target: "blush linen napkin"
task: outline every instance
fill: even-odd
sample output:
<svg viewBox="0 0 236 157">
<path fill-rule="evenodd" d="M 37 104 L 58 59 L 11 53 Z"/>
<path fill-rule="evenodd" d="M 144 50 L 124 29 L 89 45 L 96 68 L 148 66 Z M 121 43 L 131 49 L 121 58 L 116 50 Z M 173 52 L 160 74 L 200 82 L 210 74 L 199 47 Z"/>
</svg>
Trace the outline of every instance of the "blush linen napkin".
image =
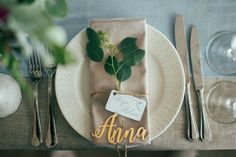
<svg viewBox="0 0 236 157">
<path fill-rule="evenodd" d="M 105 122 L 106 119 L 113 114 L 105 109 L 105 106 L 109 96 L 111 90 L 116 89 L 116 85 L 113 80 L 111 76 L 104 71 L 104 66 L 103 64 L 91 61 L 90 63 L 91 77 L 91 103 L 92 129 L 94 130 Z M 111 19 L 107 20 L 94 20 L 90 22 L 90 27 L 96 31 L 102 31 L 108 33 L 109 39 L 113 44 L 118 45 L 121 41 L 127 37 L 132 37 L 137 38 L 137 47 L 143 49 L 147 53 L 146 48 L 146 23 L 145 19 Z M 121 82 L 120 89 L 121 92 L 128 93 L 146 94 L 148 85 L 147 82 L 147 55 L 146 53 L 143 61 L 138 65 L 132 67 L 132 72 L 131 76 L 128 80 Z M 148 109 L 148 99 L 147 95 L 142 97 L 136 96 L 147 101 L 147 104 L 142 117 L 141 121 L 137 121 L 124 117 L 120 116 L 116 122 L 117 127 L 121 127 L 125 130 L 133 127 L 135 130 L 135 134 L 139 127 L 144 127 L 147 131 L 147 135 L 149 132 Z M 93 141 L 97 144 L 109 145 L 105 131 L 105 136 L 99 139 L 93 137 Z M 137 145 L 150 143 L 149 137 L 145 142 L 137 138 L 133 144 Z M 120 144 L 125 145 L 130 145 L 129 140 L 125 140 Z M 104 50 L 104 56 L 107 57 L 108 55 Z"/>
</svg>

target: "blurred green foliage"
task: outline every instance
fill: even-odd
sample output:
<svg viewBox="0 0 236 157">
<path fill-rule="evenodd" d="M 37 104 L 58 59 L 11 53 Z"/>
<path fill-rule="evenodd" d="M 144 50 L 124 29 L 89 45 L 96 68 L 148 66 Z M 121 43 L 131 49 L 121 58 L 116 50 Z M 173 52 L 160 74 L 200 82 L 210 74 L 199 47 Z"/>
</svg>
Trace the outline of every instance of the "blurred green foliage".
<svg viewBox="0 0 236 157">
<path fill-rule="evenodd" d="M 28 37 L 32 40 L 32 43 L 41 43 L 46 46 L 53 51 L 53 56 L 57 63 L 64 64 L 68 63 L 71 59 L 70 54 L 66 52 L 65 47 L 66 42 L 67 42 L 65 30 L 54 23 L 54 17 L 65 17 L 67 14 L 67 5 L 66 0 L 4 0 L 0 0 L 0 66 L 4 66 L 9 72 L 20 84 L 25 90 L 27 87 L 24 81 L 22 80 L 20 72 L 20 58 L 27 58 L 31 52 L 29 48 L 30 44 L 26 42 Z M 16 53 L 22 57 L 17 57 Z M 41 51 L 38 53 L 46 53 Z"/>
</svg>

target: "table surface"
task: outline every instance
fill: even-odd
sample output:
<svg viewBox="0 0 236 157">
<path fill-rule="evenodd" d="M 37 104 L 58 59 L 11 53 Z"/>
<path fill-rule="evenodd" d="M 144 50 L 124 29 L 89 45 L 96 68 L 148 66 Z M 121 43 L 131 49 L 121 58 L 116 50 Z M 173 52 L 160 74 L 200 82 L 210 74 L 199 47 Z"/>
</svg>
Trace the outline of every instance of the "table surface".
<svg viewBox="0 0 236 157">
<path fill-rule="evenodd" d="M 215 33 L 222 30 L 228 30 L 235 31 L 236 15 L 236 2 L 233 0 L 178 0 L 145 0 L 82 0 L 68 0 L 69 13 L 67 17 L 56 22 L 65 28 L 68 34 L 68 41 L 72 39 L 77 33 L 87 26 L 91 19 L 100 18 L 119 18 L 146 17 L 147 23 L 159 29 L 173 43 L 174 26 L 175 16 L 181 13 L 185 18 L 187 37 L 189 37 L 189 32 L 192 25 L 196 25 L 199 31 L 200 44 L 202 56 L 205 56 L 205 48 L 210 37 Z M 235 137 L 236 124 L 229 125 L 217 123 L 211 119 L 208 120 L 212 131 L 212 140 L 209 142 L 190 142 L 185 139 L 186 130 L 185 127 L 185 109 L 184 104 L 176 119 L 170 127 L 159 137 L 153 141 L 150 145 L 139 147 L 133 149 L 154 150 L 201 149 L 236 149 L 236 135 Z M 32 97 L 23 94 L 23 100 L 17 112 L 5 119 L 0 119 L 0 149 L 47 149 L 44 145 L 34 148 L 30 145 L 32 124 L 32 116 L 33 105 Z M 58 131 L 59 144 L 53 149 L 101 149 L 101 148 L 84 139 L 71 128 L 62 115 L 57 105 L 55 109 L 56 119 L 56 123 Z M 48 108 L 46 103 L 47 97 L 47 81 L 45 78 L 40 85 L 39 99 L 40 107 L 40 114 L 42 118 L 42 122 L 43 132 L 46 132 L 45 124 L 48 112 Z M 206 93 L 210 86 L 219 80 L 227 79 L 211 71 L 206 62 L 205 57 L 202 57 L 203 73 L 205 77 L 205 85 Z M 196 102 L 194 108 L 196 117 L 198 112 Z M 54 103 L 57 104 L 55 95 L 54 97 Z"/>
</svg>

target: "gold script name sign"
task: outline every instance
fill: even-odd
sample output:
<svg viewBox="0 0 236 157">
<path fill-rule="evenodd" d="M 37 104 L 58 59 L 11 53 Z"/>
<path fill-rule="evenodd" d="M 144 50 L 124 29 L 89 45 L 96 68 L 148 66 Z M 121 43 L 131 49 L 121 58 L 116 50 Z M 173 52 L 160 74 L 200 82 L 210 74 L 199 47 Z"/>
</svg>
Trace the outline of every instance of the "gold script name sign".
<svg viewBox="0 0 236 157">
<path fill-rule="evenodd" d="M 136 140 L 134 139 L 139 138 L 143 141 L 144 141 L 148 138 L 148 134 L 146 129 L 144 127 L 140 127 L 136 130 L 133 128 L 132 127 L 126 130 L 124 130 L 120 127 L 115 128 L 117 127 L 116 123 L 115 123 L 118 116 L 118 114 L 116 113 L 107 118 L 107 119 L 103 125 L 101 125 L 97 128 L 95 130 L 92 134 L 92 136 L 98 139 L 99 139 L 106 135 L 104 135 L 106 130 L 108 130 L 107 132 L 107 138 L 109 143 L 112 144 L 121 144 L 124 139 L 128 139 L 129 143 L 133 144 L 132 143 Z"/>
</svg>

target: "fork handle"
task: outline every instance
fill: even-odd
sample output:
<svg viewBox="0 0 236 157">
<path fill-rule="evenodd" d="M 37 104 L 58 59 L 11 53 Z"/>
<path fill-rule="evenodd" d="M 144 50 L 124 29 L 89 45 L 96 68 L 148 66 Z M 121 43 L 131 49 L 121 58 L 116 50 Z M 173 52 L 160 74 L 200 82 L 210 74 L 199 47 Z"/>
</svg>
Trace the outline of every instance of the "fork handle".
<svg viewBox="0 0 236 157">
<path fill-rule="evenodd" d="M 42 137 L 41 124 L 39 112 L 38 103 L 38 83 L 40 82 L 36 82 L 34 85 L 33 100 L 34 98 L 34 109 L 33 126 L 33 131 L 32 140 L 31 142 L 34 147 L 39 146 L 42 142 Z"/>
<path fill-rule="evenodd" d="M 52 102 L 51 101 L 52 89 L 52 85 L 53 75 L 50 75 L 48 81 L 48 98 L 49 112 L 48 125 L 47 130 L 46 143 L 45 143 L 48 148 L 50 148 L 55 147 L 58 141 L 57 138 L 57 134 L 55 121 L 54 112 L 54 107 Z"/>
</svg>

